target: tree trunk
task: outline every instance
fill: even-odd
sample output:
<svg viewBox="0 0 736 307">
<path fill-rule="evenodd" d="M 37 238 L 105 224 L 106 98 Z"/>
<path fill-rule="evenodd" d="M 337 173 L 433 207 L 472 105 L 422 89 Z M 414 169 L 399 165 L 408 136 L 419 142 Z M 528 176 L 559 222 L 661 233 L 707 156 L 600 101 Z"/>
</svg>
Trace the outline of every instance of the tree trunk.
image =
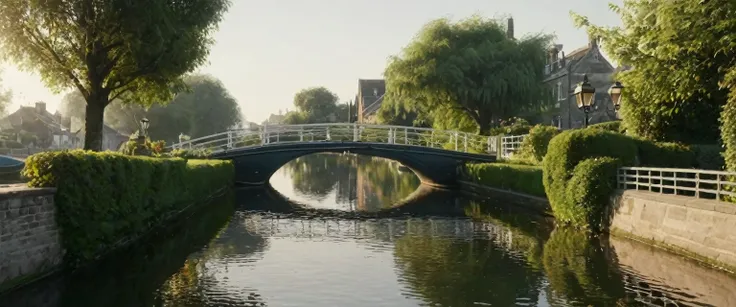
<svg viewBox="0 0 736 307">
<path fill-rule="evenodd" d="M 103 137 L 103 131 L 104 113 L 107 97 L 102 98 L 97 94 L 90 94 L 86 107 L 85 124 L 85 135 L 84 148 L 85 150 L 102 151 Z"/>
</svg>

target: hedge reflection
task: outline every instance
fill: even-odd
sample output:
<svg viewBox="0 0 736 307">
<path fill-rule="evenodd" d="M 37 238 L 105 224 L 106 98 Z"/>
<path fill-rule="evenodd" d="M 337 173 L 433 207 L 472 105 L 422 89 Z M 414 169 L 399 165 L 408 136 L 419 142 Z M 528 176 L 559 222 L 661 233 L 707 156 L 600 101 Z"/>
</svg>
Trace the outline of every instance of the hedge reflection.
<svg viewBox="0 0 736 307">
<path fill-rule="evenodd" d="M 476 306 L 480 303 L 496 306 L 512 306 L 517 304 L 520 299 L 534 305 L 539 294 L 543 277 L 541 272 L 529 266 L 514 253 L 510 253 L 501 236 L 496 240 L 475 237 L 464 240 L 456 238 L 427 235 L 403 236 L 395 241 L 395 262 L 399 269 L 400 279 L 410 290 L 407 296 L 420 297 L 432 306 Z M 432 227 L 426 223 L 424 227 Z"/>
<path fill-rule="evenodd" d="M 550 238 L 545 245 L 543 258 L 544 268 L 554 295 L 570 302 L 582 305 L 600 306 L 622 304 L 625 300 L 625 292 L 623 278 L 616 264 L 615 254 L 605 240 L 598 237 L 591 237 L 589 233 L 569 228 L 557 228 L 552 233 Z"/>
</svg>

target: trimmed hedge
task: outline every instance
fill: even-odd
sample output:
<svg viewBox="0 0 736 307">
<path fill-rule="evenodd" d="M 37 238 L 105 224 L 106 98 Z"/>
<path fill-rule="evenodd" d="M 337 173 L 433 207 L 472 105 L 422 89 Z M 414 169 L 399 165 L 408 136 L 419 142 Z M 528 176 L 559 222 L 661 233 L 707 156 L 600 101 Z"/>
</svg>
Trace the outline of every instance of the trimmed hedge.
<svg viewBox="0 0 736 307">
<path fill-rule="evenodd" d="M 514 155 L 514 159 L 536 164 L 541 164 L 543 159 L 547 152 L 550 140 L 560 132 L 555 126 L 535 125 L 529 132 L 528 136 L 524 138 L 518 153 Z"/>
<path fill-rule="evenodd" d="M 231 162 L 214 160 L 186 160 L 178 158 L 166 159 L 132 156 L 111 152 L 99 153 L 81 150 L 38 153 L 27 158 L 23 174 L 29 181 L 30 187 L 57 187 L 55 199 L 57 211 L 57 221 L 62 232 L 62 240 L 69 260 L 74 263 L 93 259 L 100 255 L 123 245 L 136 238 L 158 223 L 169 218 L 185 209 L 193 203 L 205 200 L 212 195 L 233 184 L 234 168 Z"/>
<path fill-rule="evenodd" d="M 559 222 L 593 230 L 601 230 L 605 225 L 607 214 L 605 210 L 616 184 L 616 169 L 621 166 L 640 166 L 686 168 L 692 168 L 698 164 L 695 151 L 688 146 L 672 143 L 660 143 L 643 140 L 600 129 L 582 129 L 566 131 L 553 138 L 549 145 L 547 155 L 543 161 L 544 179 L 544 186 L 554 214 Z"/>
<path fill-rule="evenodd" d="M 615 158 L 617 163 L 624 165 L 635 165 L 637 152 L 636 142 L 631 138 L 621 134 L 597 129 L 582 129 L 566 131 L 553 138 L 549 145 L 548 152 L 543 163 L 543 179 L 544 187 L 554 214 L 558 222 L 570 224 L 577 227 L 595 229 L 599 227 L 600 217 L 596 218 L 591 216 L 592 212 L 598 211 L 598 207 L 607 205 L 607 201 L 589 208 L 594 200 L 599 199 L 595 191 L 589 191 L 573 192 L 577 189 L 581 190 L 597 186 L 605 186 L 605 183 L 587 182 L 595 180 L 609 180 L 606 174 L 599 176 L 584 173 L 604 169 L 614 162 L 607 159 L 595 159 L 607 157 Z M 587 162 L 578 169 L 578 164 L 589 159 L 596 162 Z M 601 191 L 607 197 L 611 195 L 607 192 Z M 585 197 L 594 197 L 589 200 Z"/>
<path fill-rule="evenodd" d="M 602 130 L 624 134 L 626 133 L 626 128 L 622 123 L 621 121 L 608 121 L 610 122 L 606 122 L 595 124 L 588 126 L 588 129 L 593 129 Z"/>
<path fill-rule="evenodd" d="M 542 168 L 538 166 L 520 165 L 497 163 L 481 163 L 477 164 L 470 164 L 466 165 L 466 175 L 468 180 L 475 183 L 487 186 L 531 195 L 541 197 L 546 197 L 544 187 L 542 183 Z"/>
</svg>

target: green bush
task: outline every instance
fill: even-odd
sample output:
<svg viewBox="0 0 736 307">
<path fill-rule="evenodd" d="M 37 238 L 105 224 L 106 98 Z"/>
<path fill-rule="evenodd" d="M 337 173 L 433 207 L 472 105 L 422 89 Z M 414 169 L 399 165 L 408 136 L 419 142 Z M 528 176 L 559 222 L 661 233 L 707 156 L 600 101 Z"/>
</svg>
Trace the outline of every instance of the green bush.
<svg viewBox="0 0 736 307">
<path fill-rule="evenodd" d="M 470 164 L 466 165 L 466 175 L 468 180 L 475 183 L 491 187 L 542 197 L 546 197 L 544 187 L 542 183 L 542 168 L 538 166 L 519 165 L 496 163 L 483 163 L 481 164 Z"/>
<path fill-rule="evenodd" d="M 571 178 L 567 184 L 565 194 L 565 200 L 567 205 L 559 207 L 555 212 L 555 215 L 558 220 L 574 225 L 586 225 L 593 230 L 600 230 L 607 226 L 608 218 L 608 214 L 605 210 L 608 208 L 609 200 L 616 188 L 616 177 L 618 168 L 621 166 L 618 159 L 608 157 L 584 159 L 575 167 Z"/>
<path fill-rule="evenodd" d="M 104 253 L 121 246 L 141 235 L 155 225 L 171 217 L 195 202 L 202 201 L 221 190 L 230 186 L 233 182 L 234 168 L 231 162 L 214 160 L 185 160 L 177 158 L 166 159 L 132 156 L 111 152 L 98 153 L 80 150 L 37 153 L 27 158 L 23 174 L 29 181 L 30 187 L 57 187 L 55 199 L 57 211 L 57 221 L 62 231 L 62 240 L 69 259 L 72 263 L 90 260 Z"/>
<path fill-rule="evenodd" d="M 700 169 L 715 170 L 725 170 L 725 162 L 723 154 L 723 150 L 722 146 L 718 145 L 693 145 L 692 147 L 695 152 L 696 160 L 696 167 Z"/>
<path fill-rule="evenodd" d="M 604 206 L 608 203 L 595 204 L 592 209 L 580 206 L 590 206 L 598 198 L 584 199 L 598 195 L 593 191 L 571 192 L 576 189 L 585 189 L 596 186 L 606 186 L 606 183 L 586 181 L 610 180 L 606 174 L 583 174 L 587 171 L 597 171 L 604 170 L 614 162 L 608 159 L 595 159 L 609 157 L 617 159 L 616 164 L 631 166 L 636 165 L 637 146 L 634 139 L 617 133 L 596 129 L 582 129 L 562 132 L 550 142 L 547 155 L 543 163 L 543 179 L 544 187 L 554 214 L 558 222 L 571 224 L 577 227 L 595 229 L 599 226 L 597 222 L 601 218 L 591 218 L 589 212 L 596 212 L 598 207 Z M 583 166 L 577 167 L 581 162 L 588 159 L 601 162 L 586 162 Z"/>
<path fill-rule="evenodd" d="M 533 164 L 541 164 L 542 161 L 547 152 L 548 147 L 550 140 L 560 132 L 555 126 L 535 125 L 529 132 L 528 136 L 524 138 L 519 150 L 514 156 L 515 159 L 523 161 L 527 161 Z"/>
<path fill-rule="evenodd" d="M 211 150 L 204 148 L 196 148 L 192 149 L 176 149 L 171 151 L 167 153 L 162 154 L 161 157 L 168 158 L 196 159 L 209 159 L 212 153 Z"/>
<path fill-rule="evenodd" d="M 605 122 L 592 125 L 589 126 L 588 129 L 595 129 L 602 130 L 624 134 L 626 133 L 626 129 L 624 125 L 621 124 L 621 121 L 608 121 L 610 122 Z"/>
<path fill-rule="evenodd" d="M 641 139 L 635 139 L 638 149 L 639 164 L 650 167 L 677 168 L 692 168 L 696 167 L 696 155 L 694 150 L 688 146 L 676 143 L 658 142 L 653 142 Z"/>
</svg>

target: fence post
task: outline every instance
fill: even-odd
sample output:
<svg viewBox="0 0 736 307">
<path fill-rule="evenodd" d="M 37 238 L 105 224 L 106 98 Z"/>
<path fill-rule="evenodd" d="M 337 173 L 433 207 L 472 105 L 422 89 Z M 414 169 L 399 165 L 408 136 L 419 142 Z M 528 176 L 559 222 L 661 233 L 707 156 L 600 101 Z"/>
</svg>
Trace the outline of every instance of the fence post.
<svg viewBox="0 0 736 307">
<path fill-rule="evenodd" d="M 392 139 L 393 135 L 392 130 L 394 128 L 389 128 L 388 133 L 388 143 L 391 144 L 393 143 Z"/>
<path fill-rule="evenodd" d="M 456 152 L 458 149 L 458 139 L 459 135 L 457 131 L 455 131 L 454 134 L 454 146 Z"/>
<path fill-rule="evenodd" d="M 330 126 L 326 127 L 326 140 L 331 140 L 330 131 L 330 127 L 328 127 Z"/>
<path fill-rule="evenodd" d="M 303 142 L 303 127 L 301 127 L 299 133 L 300 142 Z"/>
<path fill-rule="evenodd" d="M 233 147 L 232 130 L 228 130 L 228 140 L 227 147 L 228 149 L 232 149 Z"/>
<path fill-rule="evenodd" d="M 404 128 L 404 134 L 405 140 L 404 144 L 408 144 L 408 128 Z"/>
<path fill-rule="evenodd" d="M 262 131 L 262 144 L 268 144 L 270 136 L 268 134 L 268 123 L 264 124 Z"/>
<path fill-rule="evenodd" d="M 430 138 L 430 142 L 429 146 L 432 148 L 434 148 L 434 129 L 431 130 Z"/>
<path fill-rule="evenodd" d="M 358 127 L 357 123 L 354 123 L 353 126 L 353 141 L 355 142 L 359 141 L 358 131 Z"/>
<path fill-rule="evenodd" d="M 468 137 L 467 133 L 464 133 L 464 152 L 468 152 Z"/>
</svg>

